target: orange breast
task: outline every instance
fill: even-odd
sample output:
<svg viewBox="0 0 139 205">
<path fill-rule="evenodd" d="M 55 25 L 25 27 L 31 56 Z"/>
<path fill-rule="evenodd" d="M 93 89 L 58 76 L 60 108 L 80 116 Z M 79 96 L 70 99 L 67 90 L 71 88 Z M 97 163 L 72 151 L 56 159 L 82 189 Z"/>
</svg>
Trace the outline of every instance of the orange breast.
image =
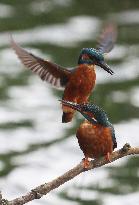
<svg viewBox="0 0 139 205">
<path fill-rule="evenodd" d="M 82 65 L 81 64 L 71 76 L 69 81 L 65 89 L 63 97 L 64 100 L 70 101 L 78 103 L 82 103 L 87 102 L 89 95 L 90 97 L 91 92 L 95 85 L 96 76 L 94 68 L 94 66 Z M 72 108 L 68 108 L 64 106 L 63 105 L 64 110 L 69 109 L 69 110 Z"/>
<path fill-rule="evenodd" d="M 85 156 L 85 157 L 96 158 L 100 157 L 101 156 L 105 156 L 108 152 L 111 153 L 112 153 L 113 149 L 113 144 L 111 135 L 111 131 L 109 127 L 104 127 L 100 125 L 97 125 L 95 126 L 86 120 L 80 125 L 80 126 L 77 131 L 77 133 L 76 135 L 78 139 L 79 145 Z"/>
</svg>

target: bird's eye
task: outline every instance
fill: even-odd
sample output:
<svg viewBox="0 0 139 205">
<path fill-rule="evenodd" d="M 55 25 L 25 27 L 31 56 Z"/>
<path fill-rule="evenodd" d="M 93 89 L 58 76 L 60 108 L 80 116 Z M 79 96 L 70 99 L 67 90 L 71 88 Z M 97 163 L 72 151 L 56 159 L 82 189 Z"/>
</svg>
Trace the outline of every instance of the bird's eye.
<svg viewBox="0 0 139 205">
<path fill-rule="evenodd" d="M 98 61 L 97 57 L 94 55 L 89 55 L 89 57 L 92 61 L 93 59 L 93 63 L 94 62 Z"/>
</svg>

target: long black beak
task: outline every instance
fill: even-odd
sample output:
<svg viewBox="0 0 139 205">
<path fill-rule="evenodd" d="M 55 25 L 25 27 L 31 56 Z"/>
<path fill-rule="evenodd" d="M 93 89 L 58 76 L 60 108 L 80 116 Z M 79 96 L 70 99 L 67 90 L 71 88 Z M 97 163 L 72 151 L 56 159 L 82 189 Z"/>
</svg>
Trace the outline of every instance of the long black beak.
<svg viewBox="0 0 139 205">
<path fill-rule="evenodd" d="M 104 62 L 106 61 L 100 61 L 102 62 L 97 62 L 96 66 L 97 64 L 99 66 L 112 75 L 114 74 L 113 70 L 111 70 L 109 66 Z"/>
<path fill-rule="evenodd" d="M 72 102 L 64 100 L 59 100 L 62 104 L 71 108 L 80 112 L 81 112 L 81 106 L 79 104 Z"/>
</svg>

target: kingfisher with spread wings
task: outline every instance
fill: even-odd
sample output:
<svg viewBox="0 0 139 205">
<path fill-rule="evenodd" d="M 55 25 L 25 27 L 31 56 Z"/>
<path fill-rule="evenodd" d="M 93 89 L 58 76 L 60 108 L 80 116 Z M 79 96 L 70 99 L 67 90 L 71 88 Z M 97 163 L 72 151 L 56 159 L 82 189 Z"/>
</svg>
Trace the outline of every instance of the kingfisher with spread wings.
<svg viewBox="0 0 139 205">
<path fill-rule="evenodd" d="M 77 67 L 71 69 L 63 67 L 47 60 L 42 59 L 27 51 L 21 47 L 11 38 L 11 46 L 15 51 L 18 57 L 25 66 L 33 72 L 37 74 L 42 80 L 47 82 L 57 88 L 64 87 L 63 100 L 70 101 L 77 103 L 84 103 L 88 102 L 88 99 L 95 85 L 96 77 L 95 69 L 95 65 L 97 65 L 112 75 L 114 73 L 106 63 L 104 59 L 104 54 L 110 52 L 114 45 L 116 38 L 116 30 L 114 25 L 108 24 L 104 29 L 101 36 L 100 36 L 97 48 L 83 48 L 79 54 L 78 63 Z M 63 105 L 62 106 L 63 113 L 62 118 L 62 122 L 65 123 L 69 122 L 72 120 L 75 110 L 67 106 Z"/>
</svg>

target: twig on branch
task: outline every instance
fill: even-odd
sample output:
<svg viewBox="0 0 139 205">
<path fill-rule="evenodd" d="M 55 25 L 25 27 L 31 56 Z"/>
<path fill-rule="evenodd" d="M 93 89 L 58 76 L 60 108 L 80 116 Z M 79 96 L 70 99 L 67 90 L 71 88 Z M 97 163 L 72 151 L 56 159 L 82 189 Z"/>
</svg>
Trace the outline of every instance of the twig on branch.
<svg viewBox="0 0 139 205">
<path fill-rule="evenodd" d="M 106 159 L 102 158 L 104 159 L 93 160 L 91 161 L 90 166 L 88 169 L 84 169 L 83 164 L 82 162 L 81 162 L 76 166 L 72 169 L 66 172 L 66 173 L 55 179 L 50 182 L 43 184 L 35 188 L 23 196 L 20 197 L 12 200 L 7 203 L 9 205 L 22 205 L 31 201 L 35 199 L 39 199 L 44 195 L 45 195 L 51 191 L 51 190 L 55 189 L 66 182 L 72 179 L 83 172 L 100 167 L 104 165 L 109 163 Z M 128 144 L 125 144 L 122 149 L 119 150 L 112 153 L 110 157 L 111 157 L 111 162 L 112 162 L 120 158 L 122 158 L 128 155 L 132 155 L 139 154 L 139 147 L 133 148 Z"/>
</svg>

